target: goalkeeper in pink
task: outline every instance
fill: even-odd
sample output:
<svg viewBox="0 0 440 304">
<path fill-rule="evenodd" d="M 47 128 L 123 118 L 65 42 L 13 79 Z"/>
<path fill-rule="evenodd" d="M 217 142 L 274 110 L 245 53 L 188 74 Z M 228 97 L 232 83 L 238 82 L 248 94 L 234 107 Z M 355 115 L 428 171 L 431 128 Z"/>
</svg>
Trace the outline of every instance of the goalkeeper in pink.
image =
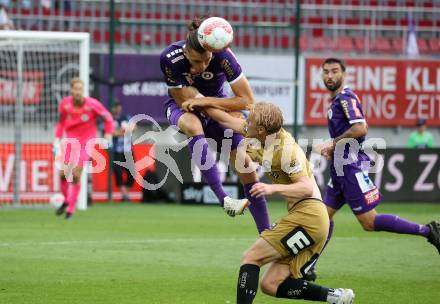
<svg viewBox="0 0 440 304">
<path fill-rule="evenodd" d="M 77 198 L 80 191 L 80 179 L 83 168 L 87 161 L 89 161 L 96 143 L 97 118 L 100 117 L 104 120 L 104 130 L 107 143 L 111 145 L 111 135 L 113 131 L 113 121 L 111 113 L 97 100 L 93 98 L 84 96 L 84 84 L 82 80 L 78 78 L 73 78 L 70 83 L 71 89 L 71 96 L 64 97 L 59 106 L 59 120 L 56 126 L 55 131 L 54 151 L 56 158 L 63 162 L 63 166 L 61 172 L 61 191 L 65 197 L 65 201 L 62 206 L 57 209 L 56 214 L 61 215 L 66 211 L 65 219 L 71 218 L 75 211 Z M 63 142 L 61 141 L 64 134 Z"/>
</svg>

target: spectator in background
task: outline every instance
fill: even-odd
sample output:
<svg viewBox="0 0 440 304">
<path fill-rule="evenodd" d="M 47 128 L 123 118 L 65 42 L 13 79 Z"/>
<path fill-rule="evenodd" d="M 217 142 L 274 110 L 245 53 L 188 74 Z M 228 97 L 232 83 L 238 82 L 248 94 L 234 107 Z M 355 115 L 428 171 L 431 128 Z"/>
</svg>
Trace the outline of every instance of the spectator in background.
<svg viewBox="0 0 440 304">
<path fill-rule="evenodd" d="M 421 148 L 419 149 L 428 148 L 432 148 L 433 146 L 433 138 L 432 134 L 428 131 L 426 131 L 426 120 L 421 118 L 419 118 L 416 123 L 417 130 L 411 133 L 408 139 L 407 146 L 409 148 Z"/>
<path fill-rule="evenodd" d="M 12 21 L 9 17 L 6 11 L 6 8 L 10 2 L 3 0 L 1 1 L 0 2 L 0 30 L 14 30 L 14 25 Z"/>
<path fill-rule="evenodd" d="M 130 125 L 129 121 L 130 117 L 122 113 L 122 107 L 119 101 L 116 99 L 112 107 L 112 111 L 114 127 L 113 138 L 113 171 L 115 175 L 116 181 L 117 186 L 119 187 L 122 194 L 122 201 L 129 201 L 129 190 L 134 182 L 134 178 L 128 169 L 117 164 L 116 161 L 125 162 L 125 153 L 132 153 L 132 144 L 131 137 L 129 142 L 124 142 L 124 136 L 127 129 L 133 131 L 136 125 Z M 126 178 L 124 182 L 123 173 L 125 171 Z"/>
</svg>

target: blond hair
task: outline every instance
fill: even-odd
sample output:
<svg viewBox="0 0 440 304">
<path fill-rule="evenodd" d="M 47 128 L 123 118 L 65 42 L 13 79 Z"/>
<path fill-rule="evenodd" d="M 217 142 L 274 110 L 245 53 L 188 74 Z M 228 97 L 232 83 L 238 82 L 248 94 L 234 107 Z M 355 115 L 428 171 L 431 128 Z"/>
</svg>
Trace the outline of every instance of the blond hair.
<svg viewBox="0 0 440 304">
<path fill-rule="evenodd" d="M 84 85 L 84 81 L 81 79 L 76 77 L 72 79 L 71 79 L 70 83 L 70 87 L 73 88 L 73 86 L 77 83 L 82 83 L 80 84 Z"/>
<path fill-rule="evenodd" d="M 257 102 L 250 110 L 250 115 L 253 115 L 255 118 L 255 124 L 265 128 L 268 134 L 272 134 L 278 132 L 281 128 L 283 124 L 283 115 L 281 109 L 276 105 L 272 103 L 266 102 Z"/>
</svg>

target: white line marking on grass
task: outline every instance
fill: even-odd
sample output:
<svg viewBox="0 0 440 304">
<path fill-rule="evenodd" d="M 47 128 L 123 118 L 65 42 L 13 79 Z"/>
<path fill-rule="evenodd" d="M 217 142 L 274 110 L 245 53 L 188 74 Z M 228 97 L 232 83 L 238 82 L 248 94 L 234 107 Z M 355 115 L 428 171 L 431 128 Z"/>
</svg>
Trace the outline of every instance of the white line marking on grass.
<svg viewBox="0 0 440 304">
<path fill-rule="evenodd" d="M 58 246 L 67 245 L 65 246 L 83 244 L 92 245 L 121 244 L 147 244 L 164 243 L 187 242 L 232 242 L 239 242 L 243 241 L 250 242 L 256 240 L 255 238 L 174 238 L 169 238 L 165 239 L 149 239 L 127 240 L 83 240 L 61 241 L 54 241 L 32 242 L 0 242 L 0 247 L 7 247 L 30 246 L 51 246 L 55 245 Z"/>
</svg>

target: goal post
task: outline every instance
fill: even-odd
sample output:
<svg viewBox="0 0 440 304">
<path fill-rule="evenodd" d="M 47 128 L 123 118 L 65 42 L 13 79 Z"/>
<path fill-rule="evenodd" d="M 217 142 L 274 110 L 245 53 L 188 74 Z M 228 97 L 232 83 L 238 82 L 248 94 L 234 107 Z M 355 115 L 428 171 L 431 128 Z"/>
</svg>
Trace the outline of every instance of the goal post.
<svg viewBox="0 0 440 304">
<path fill-rule="evenodd" d="M 48 202 L 49 197 L 54 193 L 59 192 L 59 175 L 57 171 L 51 149 L 54 138 L 54 127 L 58 117 L 58 104 L 63 97 L 70 94 L 70 80 L 75 77 L 80 77 L 84 82 L 85 95 L 89 94 L 89 71 L 90 37 L 89 33 L 28 31 L 0 31 L 0 205 L 40 205 Z M 81 192 L 77 203 L 78 209 L 87 209 L 87 174 L 83 173 L 81 180 Z"/>
</svg>

